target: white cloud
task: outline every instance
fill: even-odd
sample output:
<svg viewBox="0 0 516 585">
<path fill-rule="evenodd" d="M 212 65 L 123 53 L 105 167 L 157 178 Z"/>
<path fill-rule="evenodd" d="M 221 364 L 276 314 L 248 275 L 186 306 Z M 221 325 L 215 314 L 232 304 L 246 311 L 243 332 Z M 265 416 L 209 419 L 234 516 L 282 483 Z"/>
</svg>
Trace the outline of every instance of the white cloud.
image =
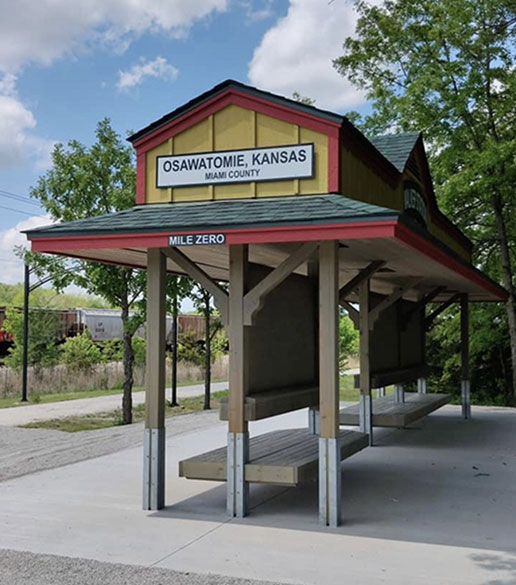
<svg viewBox="0 0 516 585">
<path fill-rule="evenodd" d="M 134 38 L 146 32 L 167 34 L 178 37 L 184 36 L 193 24 L 213 13 L 225 11 L 229 0 L 131 0 L 33 0 L 0 0 L 0 70 L 14 72 L 26 64 L 35 63 L 46 65 L 67 54 L 74 54 L 89 47 L 95 47 L 102 43 L 123 51 Z"/>
<path fill-rule="evenodd" d="M 15 254 L 13 249 L 17 246 L 23 246 L 28 248 L 27 237 L 20 231 L 51 224 L 53 221 L 49 215 L 33 216 L 19 222 L 16 226 L 0 232 L 0 262 L 2 266 L 2 283 L 13 284 L 23 281 L 23 262 Z"/>
<path fill-rule="evenodd" d="M 257 2 L 256 0 L 242 0 L 241 5 L 246 10 L 246 21 L 250 24 L 268 19 L 274 16 L 274 11 L 273 6 L 274 0 L 261 0 L 261 2 Z"/>
<path fill-rule="evenodd" d="M 329 3 L 325 0 L 290 0 L 289 13 L 269 29 L 256 49 L 249 65 L 248 75 L 251 82 L 258 87 L 290 97 L 294 91 L 316 100 L 316 106 L 334 110 L 340 110 L 350 108 L 364 102 L 364 95 L 352 87 L 350 83 L 336 72 L 331 61 L 340 55 L 345 37 L 353 35 L 357 17 L 351 3 L 346 0 L 339 0 Z"/>
<path fill-rule="evenodd" d="M 30 131 L 36 127 L 36 121 L 33 115 L 21 102 L 18 98 L 15 89 L 16 77 L 8 73 L 0 81 L 0 170 L 8 170 L 24 164 L 29 160 L 33 161 L 38 169 L 42 170 L 49 167 L 50 161 L 50 154 L 54 143 L 34 135 Z"/>
<path fill-rule="evenodd" d="M 18 97 L 16 91 L 16 77 L 25 65 L 36 64 L 47 66 L 57 59 L 95 49 L 100 46 L 108 47 L 118 53 L 125 51 L 133 40 L 144 33 L 161 33 L 183 38 L 192 25 L 213 13 L 225 11 L 229 0 L 102 0 L 11 0 L 0 0 L 0 113 L 0 171 L 26 164 L 30 158 L 38 170 L 42 170 L 49 165 L 49 154 L 53 146 L 52 142 L 31 134 L 36 124 L 35 118 Z M 171 75 L 171 69 L 164 68 L 158 75 Z"/>
<path fill-rule="evenodd" d="M 118 89 L 122 91 L 141 84 L 146 77 L 152 77 L 160 79 L 164 81 L 174 81 L 177 79 L 179 72 L 177 68 L 169 64 L 165 58 L 159 56 L 152 61 L 146 61 L 142 58 L 139 64 L 132 66 L 128 71 L 119 71 L 119 79 L 117 83 Z"/>
</svg>

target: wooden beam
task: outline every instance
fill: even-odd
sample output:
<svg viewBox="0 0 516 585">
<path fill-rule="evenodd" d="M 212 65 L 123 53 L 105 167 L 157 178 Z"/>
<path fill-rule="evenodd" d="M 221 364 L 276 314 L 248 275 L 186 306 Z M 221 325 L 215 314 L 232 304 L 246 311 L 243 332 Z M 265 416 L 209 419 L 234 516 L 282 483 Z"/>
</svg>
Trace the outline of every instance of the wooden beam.
<svg viewBox="0 0 516 585">
<path fill-rule="evenodd" d="M 355 328 L 356 329 L 360 328 L 359 327 L 359 310 L 352 306 L 352 304 L 347 301 L 340 301 L 340 305 L 347 311 L 349 316 L 352 321 Z"/>
<path fill-rule="evenodd" d="M 229 314 L 229 325 L 228 329 L 229 339 L 229 390 L 228 405 L 229 433 L 240 433 L 247 432 L 247 423 L 245 419 L 245 402 L 247 378 L 247 373 L 244 317 L 244 299 L 248 257 L 248 245 L 231 245 L 229 249 L 230 271 Z"/>
<path fill-rule="evenodd" d="M 372 309 L 370 311 L 369 327 L 372 329 L 376 321 L 382 312 L 389 307 L 399 299 L 409 290 L 423 279 L 420 277 L 415 277 L 410 279 L 402 286 L 395 289 L 391 294 L 386 297 L 377 305 Z"/>
<path fill-rule="evenodd" d="M 408 310 L 404 314 L 403 316 L 405 320 L 409 319 L 411 315 L 418 311 L 428 303 L 429 303 L 435 298 L 442 292 L 446 290 L 446 286 L 440 286 L 435 288 L 431 291 L 425 295 Z"/>
<path fill-rule="evenodd" d="M 445 302 L 443 303 L 429 315 L 425 319 L 425 329 L 428 330 L 432 327 L 434 321 L 437 317 L 439 315 L 451 305 L 456 302 L 460 299 L 460 293 L 457 293 L 451 297 Z"/>
<path fill-rule="evenodd" d="M 338 356 L 338 246 L 336 241 L 325 241 L 320 243 L 319 250 L 319 348 L 320 412 L 320 436 L 325 439 L 337 437 L 339 428 L 339 379 Z"/>
<path fill-rule="evenodd" d="M 363 281 L 369 278 L 377 271 L 387 263 L 384 261 L 377 260 L 370 263 L 367 267 L 362 270 L 346 284 L 340 288 L 339 293 L 339 299 L 342 301 L 346 300 L 347 295 L 357 288 Z"/>
<path fill-rule="evenodd" d="M 163 248 L 163 253 L 182 268 L 191 278 L 197 282 L 211 294 L 214 298 L 214 303 L 220 312 L 222 322 L 227 325 L 228 321 L 228 293 L 219 285 L 203 270 L 193 262 L 182 252 L 175 247 Z"/>
<path fill-rule="evenodd" d="M 253 324 L 253 317 L 260 308 L 266 295 L 268 294 L 281 283 L 297 268 L 309 258 L 318 246 L 318 242 L 308 242 L 301 245 L 288 257 L 256 285 L 245 295 L 244 302 L 244 324 L 248 326 Z"/>
</svg>

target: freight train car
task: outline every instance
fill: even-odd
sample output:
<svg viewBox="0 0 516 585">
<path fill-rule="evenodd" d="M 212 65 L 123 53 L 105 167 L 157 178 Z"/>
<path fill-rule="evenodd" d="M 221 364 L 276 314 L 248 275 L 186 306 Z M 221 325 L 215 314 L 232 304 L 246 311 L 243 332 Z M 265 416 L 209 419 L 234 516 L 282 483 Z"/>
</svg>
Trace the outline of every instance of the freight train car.
<svg viewBox="0 0 516 585">
<path fill-rule="evenodd" d="M 123 326 L 120 311 L 108 309 L 87 309 L 77 308 L 63 310 L 41 309 L 56 316 L 58 322 L 56 343 L 63 342 L 66 338 L 75 336 L 86 330 L 90 332 L 92 339 L 97 342 L 101 342 L 123 337 Z M 197 340 L 203 340 L 205 329 L 204 318 L 199 315 L 178 315 L 178 337 L 185 333 L 192 333 Z M 0 356 L 6 356 L 9 348 L 13 343 L 12 337 L 3 327 L 6 316 L 6 307 L 0 307 Z M 173 320 L 171 316 L 167 316 L 167 323 L 166 328 L 167 340 L 170 344 L 172 337 Z M 145 324 L 136 331 L 136 336 L 145 337 Z M 19 312 L 23 310 L 19 307 L 8 308 Z"/>
</svg>

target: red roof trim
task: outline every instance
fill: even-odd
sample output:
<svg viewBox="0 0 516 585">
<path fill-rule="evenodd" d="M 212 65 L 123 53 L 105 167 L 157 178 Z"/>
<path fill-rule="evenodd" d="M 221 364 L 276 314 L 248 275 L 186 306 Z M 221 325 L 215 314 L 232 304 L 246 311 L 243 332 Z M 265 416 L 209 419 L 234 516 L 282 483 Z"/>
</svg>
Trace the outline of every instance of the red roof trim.
<svg viewBox="0 0 516 585">
<path fill-rule="evenodd" d="M 168 247 L 168 236 L 175 235 L 222 233 L 226 234 L 226 244 L 255 243 L 269 243 L 344 239 L 377 238 L 393 237 L 396 220 L 380 220 L 378 221 L 357 222 L 342 224 L 285 226 L 254 228 L 239 228 L 223 230 L 189 230 L 171 231 L 156 233 L 139 233 L 114 235 L 62 236 L 50 238 L 38 238 L 32 239 L 32 251 L 56 253 L 77 250 L 127 248 L 142 248 Z"/>
<path fill-rule="evenodd" d="M 416 233 L 406 226 L 399 223 L 395 227 L 395 237 L 399 240 L 445 266 L 454 272 L 473 282 L 502 301 L 507 299 L 508 293 L 501 287 L 482 277 L 482 275 L 456 259 L 445 251 L 422 236 Z"/>
<path fill-rule="evenodd" d="M 320 132 L 327 134 L 334 128 L 339 128 L 340 124 L 273 102 L 254 96 L 249 95 L 233 88 L 229 88 L 195 107 L 189 111 L 150 133 L 134 143 L 137 152 L 147 152 L 167 139 L 180 133 L 210 115 L 219 111 L 229 105 L 236 105 L 248 109 Z"/>
</svg>

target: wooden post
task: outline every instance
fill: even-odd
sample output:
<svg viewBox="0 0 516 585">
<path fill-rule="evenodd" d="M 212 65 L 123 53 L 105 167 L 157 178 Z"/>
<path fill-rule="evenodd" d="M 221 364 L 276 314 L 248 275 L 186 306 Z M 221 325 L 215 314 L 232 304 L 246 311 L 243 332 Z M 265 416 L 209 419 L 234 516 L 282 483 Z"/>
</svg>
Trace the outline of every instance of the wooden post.
<svg viewBox="0 0 516 585">
<path fill-rule="evenodd" d="M 380 398 L 386 396 L 385 387 L 379 387 L 376 392 L 377 398 Z"/>
<path fill-rule="evenodd" d="M 227 473 L 227 507 L 228 515 L 232 517 L 243 517 L 248 514 L 249 486 L 245 479 L 245 466 L 249 457 L 249 441 L 248 424 L 245 418 L 245 398 L 247 391 L 246 327 L 244 325 L 244 297 L 246 290 L 246 283 L 248 256 L 248 245 L 232 245 L 229 249 L 230 264 L 229 269 L 229 388 L 228 406 L 229 414 L 228 420 Z"/>
<path fill-rule="evenodd" d="M 370 377 L 370 362 L 369 358 L 370 348 L 370 326 L 369 317 L 370 313 L 369 309 L 370 303 L 370 280 L 366 279 L 360 284 L 359 291 L 359 303 L 360 307 L 359 320 L 359 332 L 360 336 L 359 340 L 360 358 L 360 431 L 369 434 L 369 443 L 372 447 L 373 441 L 372 412 L 372 407 Z"/>
<path fill-rule="evenodd" d="M 338 327 L 339 307 L 338 284 L 338 243 L 333 240 L 320 243 L 319 254 L 319 365 L 320 411 L 319 468 L 319 519 L 322 524 L 334 527 L 340 525 L 341 505 L 341 484 L 339 430 L 339 378 L 338 355 Z"/>
<path fill-rule="evenodd" d="M 463 418 L 467 419 L 471 418 L 470 376 L 469 357 L 469 321 L 468 298 L 468 294 L 462 294 L 460 298 L 460 311 L 461 333 L 461 386 L 462 408 L 462 414 Z"/>
<path fill-rule="evenodd" d="M 314 330 L 316 333 L 314 343 L 314 365 L 315 379 L 318 379 L 319 375 L 319 335 L 317 330 L 319 322 L 318 307 L 318 293 L 319 269 L 318 252 L 316 252 L 307 264 L 307 275 L 313 286 L 315 298 L 314 321 Z M 310 434 L 316 435 L 320 435 L 320 415 L 319 406 L 318 404 L 309 408 L 308 417 L 308 430 Z"/>
<path fill-rule="evenodd" d="M 165 258 L 160 249 L 149 249 L 147 255 L 147 328 L 146 397 L 146 406 L 144 440 L 144 448 L 143 509 L 148 510 L 156 510 L 164 507 L 165 484 L 165 432 L 164 421 L 165 399 L 165 387 L 166 313 L 165 309 L 166 305 L 165 280 L 166 273 Z"/>
</svg>

